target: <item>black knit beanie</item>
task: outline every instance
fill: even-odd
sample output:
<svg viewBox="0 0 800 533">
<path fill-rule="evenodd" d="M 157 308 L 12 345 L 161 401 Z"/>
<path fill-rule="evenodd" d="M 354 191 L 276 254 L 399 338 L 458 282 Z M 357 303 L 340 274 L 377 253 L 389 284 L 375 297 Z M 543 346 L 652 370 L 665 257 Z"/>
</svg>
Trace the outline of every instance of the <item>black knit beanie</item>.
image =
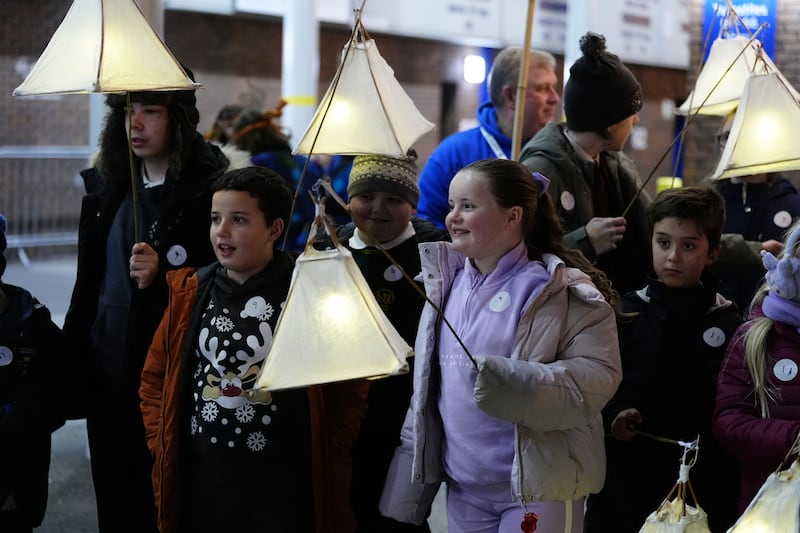
<svg viewBox="0 0 800 533">
<path fill-rule="evenodd" d="M 354 159 L 349 178 L 347 193 L 349 198 L 367 192 L 386 192 L 397 196 L 407 201 L 416 209 L 420 194 L 417 182 L 417 167 L 415 162 L 418 154 L 411 148 L 406 158 L 394 158 L 382 155 L 359 155 Z"/>
<path fill-rule="evenodd" d="M 568 129 L 575 131 L 600 131 L 638 112 L 642 106 L 641 88 L 639 82 L 617 56 L 606 51 L 605 36 L 588 31 L 580 40 L 580 46 L 583 56 L 572 65 L 569 78 L 564 88 L 563 103 Z"/>
</svg>

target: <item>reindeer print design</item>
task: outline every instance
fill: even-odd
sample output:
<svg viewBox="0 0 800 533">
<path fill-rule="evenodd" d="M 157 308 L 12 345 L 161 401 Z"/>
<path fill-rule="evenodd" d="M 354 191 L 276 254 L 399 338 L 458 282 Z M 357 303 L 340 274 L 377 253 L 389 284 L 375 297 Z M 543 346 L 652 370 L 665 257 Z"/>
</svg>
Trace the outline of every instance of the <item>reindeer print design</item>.
<svg viewBox="0 0 800 533">
<path fill-rule="evenodd" d="M 194 438 L 207 439 L 210 444 L 218 444 L 230 448 L 244 446 L 252 452 L 259 452 L 267 448 L 270 425 L 279 407 L 269 392 L 252 390 L 273 339 L 273 327 L 278 318 L 274 307 L 261 296 L 250 297 L 237 309 L 232 309 L 231 302 L 218 302 L 213 295 L 202 316 L 197 342 L 198 364 L 195 371 L 193 389 L 195 410 L 191 419 L 191 431 Z"/>
</svg>

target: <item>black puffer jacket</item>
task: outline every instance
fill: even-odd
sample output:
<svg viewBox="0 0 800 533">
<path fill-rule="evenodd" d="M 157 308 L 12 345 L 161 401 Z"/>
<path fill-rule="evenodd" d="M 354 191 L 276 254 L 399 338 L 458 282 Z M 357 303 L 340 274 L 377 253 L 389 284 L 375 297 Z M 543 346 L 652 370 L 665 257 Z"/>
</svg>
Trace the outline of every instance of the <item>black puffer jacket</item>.
<svg viewBox="0 0 800 533">
<path fill-rule="evenodd" d="M 0 315 L 0 410 L 0 509 L 12 497 L 20 522 L 30 527 L 39 526 L 44 518 L 48 494 L 48 477 L 50 458 L 51 432 L 63 424 L 66 406 L 73 400 L 67 390 L 73 383 L 68 375 L 66 343 L 61 332 L 51 319 L 50 312 L 24 289 L 9 285 L 2 285 L 2 290 L 8 298 L 8 306 Z"/>
<path fill-rule="evenodd" d="M 624 295 L 621 305 L 624 315 L 619 318 L 618 326 L 623 379 L 616 393 L 603 410 L 606 438 L 607 469 L 605 485 L 600 493 L 588 496 L 584 532 L 637 533 L 646 517 L 658 508 L 678 478 L 682 447 L 638 435 L 630 442 L 622 442 L 610 436 L 611 423 L 621 411 L 634 407 L 642 414 L 643 423 L 639 429 L 652 435 L 689 442 L 700 436 L 700 450 L 697 463 L 690 471 L 690 480 L 699 504 L 707 512 L 712 531 L 725 531 L 736 517 L 735 511 L 737 476 L 735 465 L 710 434 L 717 377 L 726 347 L 739 323 L 737 311 L 731 302 L 716 293 L 716 283 L 708 275 L 698 287 L 674 289 L 652 278 L 646 288 Z"/>
</svg>

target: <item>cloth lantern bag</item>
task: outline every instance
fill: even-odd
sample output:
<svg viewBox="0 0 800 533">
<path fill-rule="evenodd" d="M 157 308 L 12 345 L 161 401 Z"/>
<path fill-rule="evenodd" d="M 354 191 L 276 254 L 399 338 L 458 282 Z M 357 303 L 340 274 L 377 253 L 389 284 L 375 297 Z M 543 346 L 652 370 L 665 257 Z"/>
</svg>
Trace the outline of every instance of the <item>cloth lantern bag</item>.
<svg viewBox="0 0 800 533">
<path fill-rule="evenodd" d="M 711 533 L 708 524 L 706 512 L 698 504 L 689 479 L 690 468 L 696 463 L 699 438 L 690 443 L 679 442 L 684 446 L 684 452 L 679 469 L 679 476 L 678 480 L 663 502 L 659 505 L 658 509 L 649 515 L 640 529 L 640 533 Z"/>
<path fill-rule="evenodd" d="M 754 498 L 728 533 L 795 533 L 800 531 L 800 456 L 800 433 L 789 452 L 777 471 L 770 474 Z M 785 466 L 791 459 L 791 465 Z"/>
</svg>

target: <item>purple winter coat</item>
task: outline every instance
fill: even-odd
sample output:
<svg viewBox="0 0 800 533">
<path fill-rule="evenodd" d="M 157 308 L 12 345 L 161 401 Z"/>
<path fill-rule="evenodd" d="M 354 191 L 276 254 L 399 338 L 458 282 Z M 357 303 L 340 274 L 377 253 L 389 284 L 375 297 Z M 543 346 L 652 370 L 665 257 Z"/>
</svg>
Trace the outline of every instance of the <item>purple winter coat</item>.
<svg viewBox="0 0 800 533">
<path fill-rule="evenodd" d="M 766 369 L 767 385 L 775 400 L 769 403 L 770 418 L 762 418 L 756 404 L 752 379 L 745 358 L 744 335 L 753 324 L 753 319 L 763 317 L 760 304 L 750 313 L 750 320 L 739 327 L 729 346 L 719 375 L 713 426 L 714 437 L 742 466 L 739 502 L 739 512 L 743 511 L 755 495 L 770 473 L 777 469 L 788 452 L 800 429 L 800 334 L 796 328 L 783 323 L 775 322 L 769 336 L 767 348 L 768 359 Z"/>
</svg>

